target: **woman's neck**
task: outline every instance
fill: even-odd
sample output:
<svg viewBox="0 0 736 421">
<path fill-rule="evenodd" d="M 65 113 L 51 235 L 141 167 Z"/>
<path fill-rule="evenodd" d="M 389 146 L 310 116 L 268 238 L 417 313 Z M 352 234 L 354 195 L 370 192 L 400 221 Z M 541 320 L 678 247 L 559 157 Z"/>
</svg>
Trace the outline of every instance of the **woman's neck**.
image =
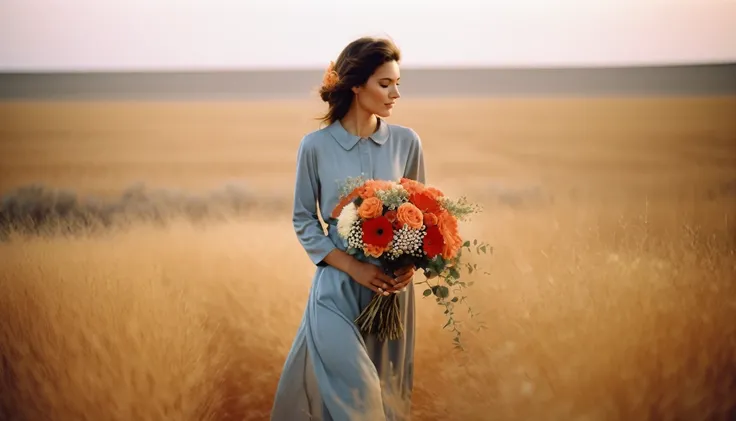
<svg viewBox="0 0 736 421">
<path fill-rule="evenodd" d="M 354 135 L 364 138 L 368 137 L 374 134 L 377 128 L 378 120 L 376 116 L 372 113 L 370 113 L 356 106 L 355 101 L 353 105 L 347 113 L 341 120 L 341 123 L 345 129 L 345 130 Z"/>
</svg>

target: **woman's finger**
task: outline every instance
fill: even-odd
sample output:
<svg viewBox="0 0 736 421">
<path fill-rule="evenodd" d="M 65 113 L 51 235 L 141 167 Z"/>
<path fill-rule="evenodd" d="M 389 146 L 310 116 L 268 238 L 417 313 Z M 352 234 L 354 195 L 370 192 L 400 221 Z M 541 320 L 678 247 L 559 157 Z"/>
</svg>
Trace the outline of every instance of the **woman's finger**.
<svg viewBox="0 0 736 421">
<path fill-rule="evenodd" d="M 406 274 L 409 268 L 403 267 L 394 271 L 394 275 L 396 276 L 400 276 Z"/>
<path fill-rule="evenodd" d="M 372 291 L 378 293 L 378 286 L 372 282 L 366 287 L 368 288 Z"/>
<path fill-rule="evenodd" d="M 399 283 L 404 283 L 413 278 L 414 274 L 413 270 L 412 272 L 408 272 L 396 278 L 396 279 L 398 282 Z"/>
<path fill-rule="evenodd" d="M 373 284 L 376 288 L 376 292 L 384 295 L 388 295 L 389 291 L 393 288 L 393 285 L 385 282 L 380 279 L 376 278 L 373 280 Z"/>
<path fill-rule="evenodd" d="M 414 271 L 414 266 L 412 265 L 407 265 L 409 266 L 405 266 L 398 269 L 393 273 L 396 275 L 403 275 Z"/>
<path fill-rule="evenodd" d="M 412 279 L 410 279 L 406 281 L 398 284 L 392 288 L 391 292 L 399 292 L 405 288 L 410 284 L 411 280 Z"/>
<path fill-rule="evenodd" d="M 379 279 L 381 282 L 385 282 L 391 285 L 395 284 L 396 282 L 395 278 L 392 277 L 382 272 L 377 272 L 375 277 Z"/>
</svg>

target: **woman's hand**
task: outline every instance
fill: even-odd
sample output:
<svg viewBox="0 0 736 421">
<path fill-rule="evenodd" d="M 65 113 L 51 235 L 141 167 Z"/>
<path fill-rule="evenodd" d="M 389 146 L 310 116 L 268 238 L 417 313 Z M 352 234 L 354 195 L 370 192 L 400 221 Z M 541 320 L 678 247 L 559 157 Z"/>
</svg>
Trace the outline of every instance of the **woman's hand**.
<svg viewBox="0 0 736 421">
<path fill-rule="evenodd" d="M 412 280 L 415 272 L 415 268 L 412 264 L 399 269 L 393 273 L 397 276 L 395 277 L 396 285 L 389 292 L 399 292 L 405 288 Z"/>
<path fill-rule="evenodd" d="M 383 294 L 385 296 L 389 295 L 398 283 L 395 279 L 388 275 L 384 274 L 381 268 L 373 264 L 359 261 L 356 260 L 351 269 L 349 274 L 355 281 L 377 293 Z"/>
</svg>

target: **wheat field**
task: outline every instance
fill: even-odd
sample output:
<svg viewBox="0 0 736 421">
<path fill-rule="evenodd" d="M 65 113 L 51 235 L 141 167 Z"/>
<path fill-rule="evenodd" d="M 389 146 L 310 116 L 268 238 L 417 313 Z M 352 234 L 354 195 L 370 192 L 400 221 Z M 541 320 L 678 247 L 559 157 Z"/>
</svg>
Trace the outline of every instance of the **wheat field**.
<svg viewBox="0 0 736 421">
<path fill-rule="evenodd" d="M 413 127 L 423 137 L 428 181 L 455 195 L 463 194 L 483 205 L 483 214 L 461 228 L 464 235 L 490 242 L 493 254 L 473 259 L 490 274 L 468 276 L 477 283 L 467 291 L 476 317 L 462 324 L 465 351 L 454 351 L 441 309 L 431 299 L 419 300 L 413 420 L 732 420 L 736 413 L 736 98 L 703 98 L 403 99 L 390 122 Z M 323 109 L 315 101 L 256 102 L 21 102 L 0 104 L 0 420 L 267 420 L 279 373 L 304 308 L 314 268 L 296 240 L 290 218 L 294 160 L 301 135 L 318 127 L 314 117 Z"/>
</svg>

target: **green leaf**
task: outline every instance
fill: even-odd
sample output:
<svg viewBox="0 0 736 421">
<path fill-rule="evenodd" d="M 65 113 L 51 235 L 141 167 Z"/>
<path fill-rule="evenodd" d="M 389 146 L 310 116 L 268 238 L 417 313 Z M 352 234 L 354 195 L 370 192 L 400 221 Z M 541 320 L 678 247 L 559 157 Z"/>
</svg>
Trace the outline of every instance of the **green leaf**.
<svg viewBox="0 0 736 421">
<path fill-rule="evenodd" d="M 424 297 L 428 296 L 432 294 L 432 290 L 428 288 L 429 289 L 424 290 L 423 295 Z"/>
<path fill-rule="evenodd" d="M 476 238 L 473 243 L 473 245 L 477 245 L 478 242 Z"/>
<path fill-rule="evenodd" d="M 445 286 L 438 286 L 436 291 L 435 294 L 436 295 L 441 298 L 447 298 L 449 295 L 449 289 Z"/>
<path fill-rule="evenodd" d="M 470 246 L 470 242 L 468 241 L 466 241 L 463 243 L 463 247 L 468 247 Z"/>
<path fill-rule="evenodd" d="M 453 297 L 451 301 L 453 302 L 457 302 L 458 301 L 458 297 Z"/>
<path fill-rule="evenodd" d="M 450 275 L 451 276 L 456 279 L 461 277 L 459 276 L 461 276 L 459 272 L 456 267 L 451 267 L 449 271 Z"/>
</svg>

